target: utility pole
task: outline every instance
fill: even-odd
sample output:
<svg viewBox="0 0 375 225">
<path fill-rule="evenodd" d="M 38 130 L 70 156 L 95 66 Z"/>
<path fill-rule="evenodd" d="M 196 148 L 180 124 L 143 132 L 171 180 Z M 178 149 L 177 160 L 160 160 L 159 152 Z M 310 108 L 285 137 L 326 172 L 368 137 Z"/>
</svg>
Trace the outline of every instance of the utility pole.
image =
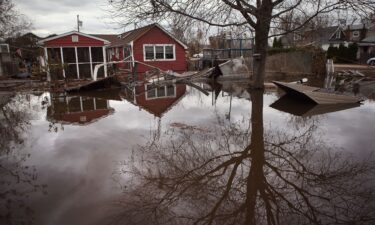
<svg viewBox="0 0 375 225">
<path fill-rule="evenodd" d="M 82 21 L 79 20 L 79 15 L 77 15 L 77 31 L 80 32 L 80 28 L 82 25 L 83 24 Z"/>
</svg>

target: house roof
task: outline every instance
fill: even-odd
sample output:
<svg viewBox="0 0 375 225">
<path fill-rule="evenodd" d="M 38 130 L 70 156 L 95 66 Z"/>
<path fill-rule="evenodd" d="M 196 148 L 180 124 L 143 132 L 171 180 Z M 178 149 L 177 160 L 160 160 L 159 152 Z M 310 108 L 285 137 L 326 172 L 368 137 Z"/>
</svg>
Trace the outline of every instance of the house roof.
<svg viewBox="0 0 375 225">
<path fill-rule="evenodd" d="M 157 101 L 161 99 L 148 100 L 151 101 L 153 101 L 154 104 L 148 105 L 140 104 L 138 101 L 136 105 L 143 109 L 149 113 L 155 116 L 160 118 L 164 116 L 163 115 L 173 108 L 177 103 L 181 101 L 186 94 L 187 93 L 186 90 L 183 94 L 175 97 L 171 98 L 173 101 L 167 104 L 159 104 Z"/>
<path fill-rule="evenodd" d="M 110 42 L 112 47 L 122 46 L 138 39 L 141 37 L 153 28 L 157 27 L 177 42 L 181 45 L 187 50 L 187 46 L 183 42 L 179 40 L 173 35 L 168 31 L 158 24 L 154 23 L 149 25 L 132 30 L 123 33 L 119 35 L 109 35 L 97 34 L 93 34 L 93 36 L 104 39 Z"/>
<path fill-rule="evenodd" d="M 309 29 L 309 30 L 300 31 L 296 31 L 296 33 L 302 32 L 305 35 L 311 36 L 313 39 L 314 40 L 309 39 L 308 41 L 311 42 L 311 41 L 317 44 L 328 44 L 330 39 L 333 34 L 338 28 L 338 26 L 329 26 L 331 27 L 326 27 L 313 30 Z M 288 45 L 292 44 L 294 41 L 294 32 L 292 32 L 281 37 L 282 44 L 287 46 Z"/>
<path fill-rule="evenodd" d="M 367 29 L 373 28 L 374 26 L 375 25 L 371 23 L 368 23 L 364 24 L 357 24 L 349 25 L 344 28 L 344 30 L 348 30 L 349 27 L 349 30 L 360 30 L 364 28 Z"/>
<path fill-rule="evenodd" d="M 90 34 L 91 36 L 95 36 L 95 37 L 109 41 L 111 44 L 119 40 L 120 40 L 119 37 L 119 35 L 115 34 Z"/>
<path fill-rule="evenodd" d="M 108 40 L 100 38 L 96 36 L 83 33 L 76 31 L 72 31 L 68 32 L 58 35 L 43 39 L 38 42 L 40 44 L 44 44 L 46 42 L 57 39 L 62 37 L 71 35 L 75 34 L 83 36 L 97 40 L 105 42 L 103 43 L 106 44 L 110 44 L 110 42 Z"/>
<path fill-rule="evenodd" d="M 375 43 L 375 35 L 374 35 L 372 36 L 370 36 L 365 38 L 360 42 L 372 43 L 370 42 Z"/>
</svg>

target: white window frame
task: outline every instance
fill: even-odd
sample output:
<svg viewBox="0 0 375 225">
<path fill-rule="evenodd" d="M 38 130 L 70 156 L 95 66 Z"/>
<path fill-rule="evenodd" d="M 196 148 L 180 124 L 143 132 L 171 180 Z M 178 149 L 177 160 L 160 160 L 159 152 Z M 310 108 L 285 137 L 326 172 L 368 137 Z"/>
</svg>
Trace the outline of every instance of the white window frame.
<svg viewBox="0 0 375 225">
<path fill-rule="evenodd" d="M 6 52 L 2 52 L 2 50 L 0 47 L 0 53 L 9 53 L 10 52 L 9 49 L 9 45 L 7 44 L 0 44 L 0 46 L 6 46 L 7 50 Z"/>
<path fill-rule="evenodd" d="M 176 59 L 176 51 L 175 44 L 144 44 L 143 47 L 143 57 L 144 61 L 175 61 Z M 155 58 L 156 54 L 155 46 L 162 46 L 164 50 L 164 58 L 162 59 L 157 59 Z M 149 46 L 153 47 L 154 57 L 154 59 L 146 59 L 146 47 L 151 47 Z M 166 54 L 165 47 L 167 46 L 172 46 L 173 50 L 173 58 L 171 59 L 166 59 Z"/>
<path fill-rule="evenodd" d="M 360 36 L 360 32 L 358 30 L 354 30 L 356 31 L 353 31 L 352 36 L 354 38 L 356 38 Z"/>
<path fill-rule="evenodd" d="M 341 30 L 340 30 L 336 33 L 335 37 L 336 39 L 340 39 L 341 37 Z"/>
<path fill-rule="evenodd" d="M 167 86 L 169 85 L 164 85 L 164 91 L 165 95 L 163 96 L 157 96 L 157 89 L 160 87 L 152 87 L 153 89 L 151 90 L 155 91 L 155 97 L 148 97 L 148 91 L 147 87 L 150 86 L 152 86 L 152 84 L 145 84 L 145 94 L 146 100 L 158 99 L 167 98 L 175 98 L 176 96 L 176 85 L 173 84 L 174 88 L 174 95 L 171 95 L 167 96 Z"/>
</svg>

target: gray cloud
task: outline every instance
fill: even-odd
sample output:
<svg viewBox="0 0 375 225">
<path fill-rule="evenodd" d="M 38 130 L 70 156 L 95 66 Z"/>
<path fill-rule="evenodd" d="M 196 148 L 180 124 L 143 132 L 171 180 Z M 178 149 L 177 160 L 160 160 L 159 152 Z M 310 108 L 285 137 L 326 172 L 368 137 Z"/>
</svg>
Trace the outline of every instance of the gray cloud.
<svg viewBox="0 0 375 225">
<path fill-rule="evenodd" d="M 58 34 L 70 31 L 76 29 L 76 15 L 79 14 L 80 18 L 83 22 L 82 32 L 89 33 L 118 33 L 117 26 L 112 20 L 107 12 L 108 8 L 107 0 L 62 0 L 58 1 L 42 0 L 13 0 L 18 11 L 28 17 L 32 21 L 33 25 L 32 31 L 38 35 L 43 36 L 41 37 L 54 33 Z"/>
</svg>

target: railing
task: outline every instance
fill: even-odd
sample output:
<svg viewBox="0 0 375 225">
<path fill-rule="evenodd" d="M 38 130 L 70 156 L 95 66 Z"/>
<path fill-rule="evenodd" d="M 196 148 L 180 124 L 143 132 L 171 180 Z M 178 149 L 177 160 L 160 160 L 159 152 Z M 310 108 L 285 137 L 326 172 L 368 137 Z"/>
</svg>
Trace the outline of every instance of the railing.
<svg viewBox="0 0 375 225">
<path fill-rule="evenodd" d="M 204 49 L 203 52 L 203 60 L 225 59 L 230 59 L 239 57 L 243 56 L 244 57 L 250 57 L 252 54 L 252 49 L 248 48 L 243 48 L 241 49 Z"/>
</svg>

